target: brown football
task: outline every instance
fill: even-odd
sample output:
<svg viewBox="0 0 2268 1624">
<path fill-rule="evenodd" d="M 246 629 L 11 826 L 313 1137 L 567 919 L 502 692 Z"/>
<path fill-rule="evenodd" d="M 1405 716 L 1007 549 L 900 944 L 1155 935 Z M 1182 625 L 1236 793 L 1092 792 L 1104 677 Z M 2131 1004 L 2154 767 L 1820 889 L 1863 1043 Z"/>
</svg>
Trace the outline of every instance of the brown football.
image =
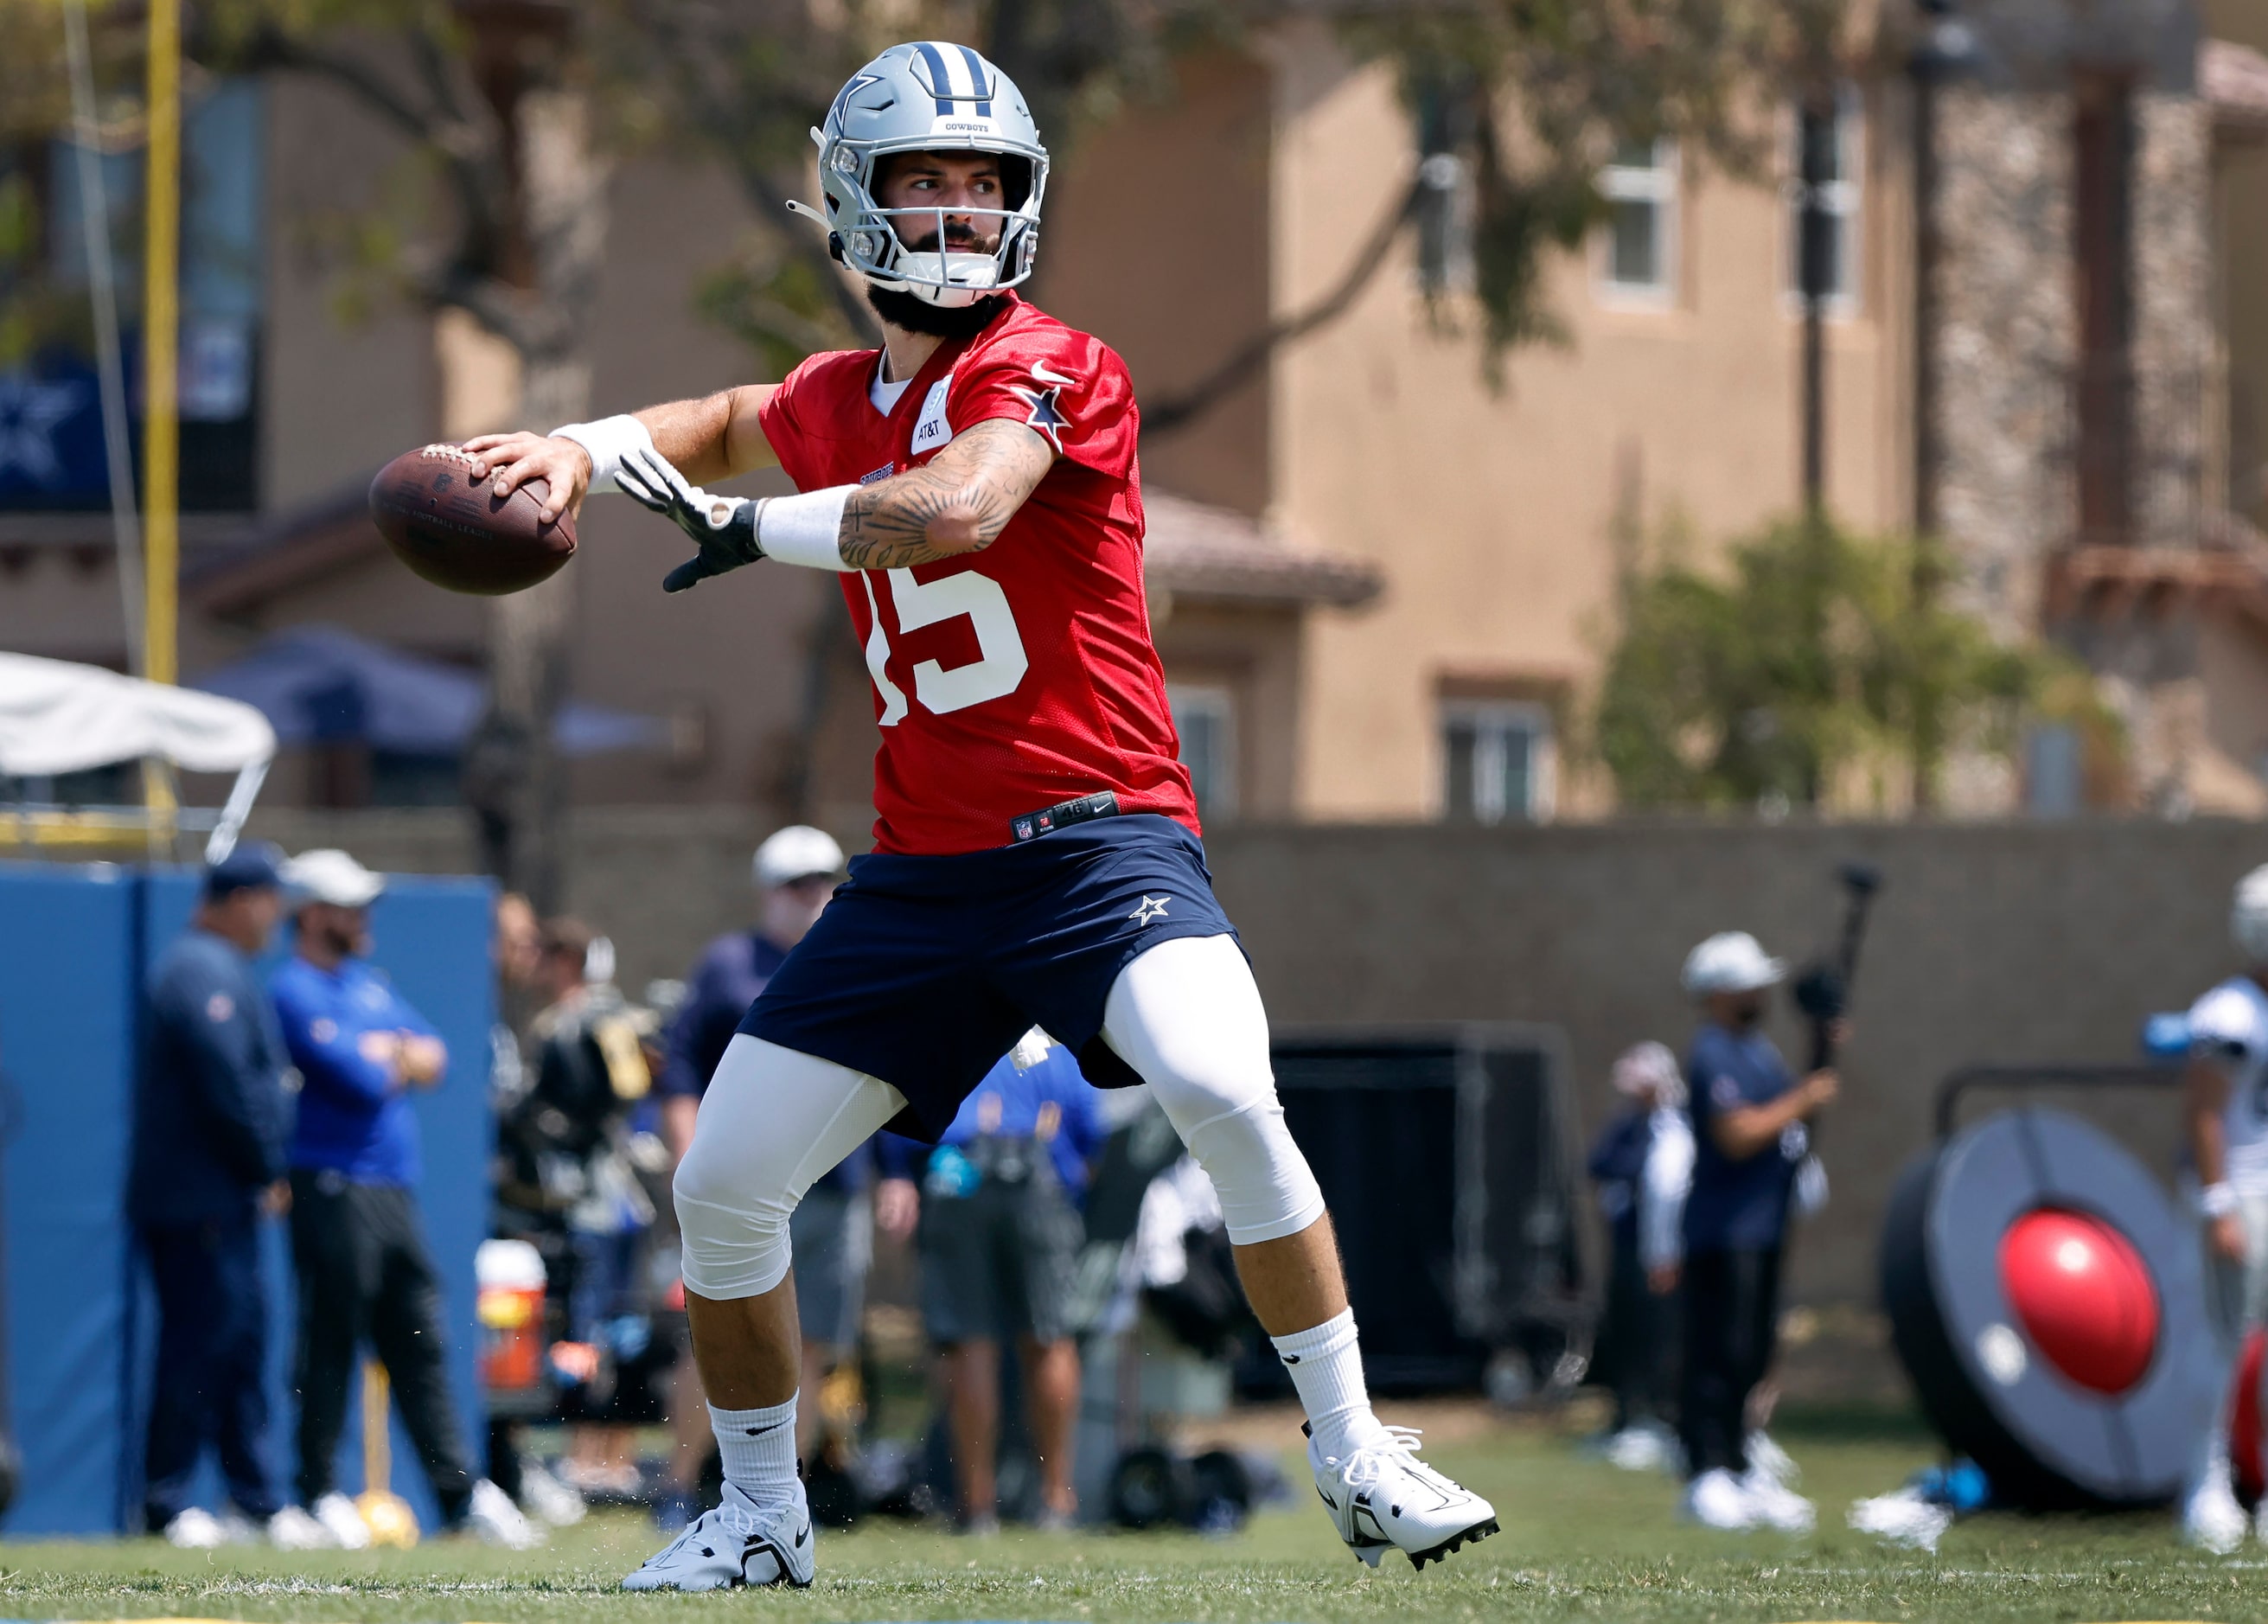
<svg viewBox="0 0 2268 1624">
<path fill-rule="evenodd" d="M 475 479 L 474 458 L 454 445 L 430 445 L 395 458 L 377 475 L 370 489 L 369 506 L 377 527 L 401 561 L 420 578 L 453 592 L 497 596 L 526 589 L 556 573 L 572 557 L 578 543 L 572 513 L 547 525 L 539 520 L 545 482 L 533 481 L 503 499 L 494 496 L 491 483 Z"/>
</svg>

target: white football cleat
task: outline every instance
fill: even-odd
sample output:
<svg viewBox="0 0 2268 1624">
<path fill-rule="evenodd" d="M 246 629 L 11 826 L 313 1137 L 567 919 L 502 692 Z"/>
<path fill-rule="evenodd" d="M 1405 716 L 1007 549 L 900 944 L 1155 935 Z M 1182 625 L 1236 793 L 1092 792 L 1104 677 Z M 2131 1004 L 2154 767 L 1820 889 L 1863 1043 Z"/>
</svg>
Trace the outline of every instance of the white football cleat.
<svg viewBox="0 0 2268 1624">
<path fill-rule="evenodd" d="M 1325 1456 L 1310 1433 L 1308 1456 L 1315 1486 L 1342 1539 L 1361 1561 L 1376 1569 L 1387 1549 L 1401 1548 L 1418 1569 L 1500 1529 L 1491 1505 L 1417 1459 L 1418 1429 L 1388 1426 L 1373 1443 L 1356 1447 L 1346 1459 Z"/>
<path fill-rule="evenodd" d="M 295 1551 L 335 1548 L 338 1543 L 329 1530 L 303 1508 L 287 1504 L 269 1517 L 265 1525 L 268 1541 L 278 1550 Z"/>
<path fill-rule="evenodd" d="M 497 1484 L 484 1478 L 475 1482 L 461 1527 L 486 1544 L 513 1550 L 529 1550 L 543 1544 L 546 1537 L 542 1530 L 530 1521 Z"/>
<path fill-rule="evenodd" d="M 1608 1437 L 1602 1448 L 1602 1458 L 1610 1465 L 1621 1470 L 1634 1472 L 1655 1472 L 1668 1469 L 1675 1457 L 1675 1443 L 1658 1423 L 1645 1422 L 1631 1425 Z"/>
<path fill-rule="evenodd" d="M 2224 1476 L 2215 1475 L 2194 1488 L 2184 1503 L 2182 1531 L 2188 1544 L 2214 1554 L 2228 1555 L 2241 1546 L 2248 1528 L 2248 1520 Z"/>
<path fill-rule="evenodd" d="M 1815 1504 L 1789 1487 L 1761 1463 L 1756 1463 L 1737 1481 L 1749 1503 L 1756 1523 L 1786 1532 L 1808 1533 L 1815 1526 L 1816 1515 Z"/>
<path fill-rule="evenodd" d="M 733 1484 L 726 1482 L 720 1504 L 699 1517 L 670 1544 L 622 1581 L 624 1590 L 699 1591 L 725 1588 L 774 1586 L 809 1587 L 814 1578 L 815 1539 L 804 1491 L 799 1481 L 792 1500 L 774 1508 L 758 1508 Z"/>
<path fill-rule="evenodd" d="M 1800 1471 L 1793 1458 L 1766 1433 L 1760 1428 L 1748 1433 L 1744 1441 L 1744 1452 L 1749 1464 L 1748 1477 L 1751 1481 L 1765 1478 L 1780 1487 L 1792 1489 L 1800 1482 Z"/>
<path fill-rule="evenodd" d="M 1955 1519 L 1949 1508 L 1928 1502 L 1914 1490 L 1903 1488 L 1887 1495 L 1854 1502 L 1847 1512 L 1847 1524 L 1853 1531 L 1874 1534 L 1904 1546 L 1935 1553 L 1940 1539 Z"/>
<path fill-rule="evenodd" d="M 340 1549 L 358 1550 L 369 1547 L 372 1542 L 369 1528 L 351 1499 L 341 1492 L 335 1490 L 321 1496 L 308 1509 L 310 1513 L 329 1533 L 334 1542 Z"/>
<path fill-rule="evenodd" d="M 163 1529 L 163 1537 L 176 1548 L 210 1550 L 217 1548 L 229 1542 L 229 1532 L 220 1518 L 202 1508 L 192 1506 L 177 1514 Z"/>
<path fill-rule="evenodd" d="M 588 1505 L 582 1495 L 561 1480 L 542 1465 L 532 1462 L 523 1466 L 520 1507 L 531 1517 L 554 1527 L 566 1527 L 580 1523 L 587 1516 Z"/>
<path fill-rule="evenodd" d="M 1742 1481 L 1721 1467 L 1701 1473 L 1688 1485 L 1682 1509 L 1686 1518 L 1707 1527 L 1726 1532 L 1744 1532 L 1756 1526 L 1760 1517 Z"/>
</svg>

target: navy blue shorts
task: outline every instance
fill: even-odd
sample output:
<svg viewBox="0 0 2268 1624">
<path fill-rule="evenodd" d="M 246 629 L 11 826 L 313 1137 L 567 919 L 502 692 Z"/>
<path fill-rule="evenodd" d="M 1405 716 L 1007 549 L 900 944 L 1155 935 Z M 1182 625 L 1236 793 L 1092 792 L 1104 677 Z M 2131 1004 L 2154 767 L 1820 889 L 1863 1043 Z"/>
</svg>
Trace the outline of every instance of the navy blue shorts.
<svg viewBox="0 0 2268 1624">
<path fill-rule="evenodd" d="M 1039 1025 L 1078 1056 L 1088 1081 L 1105 1088 L 1141 1081 L 1100 1038 L 1107 998 L 1121 970 L 1144 949 L 1175 937 L 1234 934 L 1214 897 L 1201 843 L 1183 825 L 1159 815 L 1136 814 L 1071 826 L 1020 845 L 942 857 L 877 853 L 858 856 L 816 925 L 781 966 L 740 1022 L 739 1031 L 852 1068 L 895 1086 L 910 1104 L 891 1127 L 933 1143 L 988 1071 L 1030 1026 Z"/>
</svg>

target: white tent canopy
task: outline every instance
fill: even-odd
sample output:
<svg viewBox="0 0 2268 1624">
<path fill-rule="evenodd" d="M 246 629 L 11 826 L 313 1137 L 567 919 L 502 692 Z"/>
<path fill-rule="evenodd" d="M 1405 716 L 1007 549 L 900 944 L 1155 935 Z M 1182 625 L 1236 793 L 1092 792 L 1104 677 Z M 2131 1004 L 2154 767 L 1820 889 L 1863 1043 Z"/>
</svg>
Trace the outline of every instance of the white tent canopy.
<svg viewBox="0 0 2268 1624">
<path fill-rule="evenodd" d="M 267 719 L 249 704 L 129 677 L 94 667 L 12 653 L 0 653 L 0 772 L 13 776 L 48 776 L 150 757 L 163 758 L 184 771 L 236 772 L 274 756 L 277 740 Z"/>
<path fill-rule="evenodd" d="M 225 854 L 248 811 L 278 743 L 272 727 L 260 710 L 236 700 L 129 677 L 95 667 L 11 653 L 0 653 L 0 775 L 39 778 L 155 757 L 189 772 L 236 772 L 239 777 L 208 848 L 209 856 Z"/>
</svg>

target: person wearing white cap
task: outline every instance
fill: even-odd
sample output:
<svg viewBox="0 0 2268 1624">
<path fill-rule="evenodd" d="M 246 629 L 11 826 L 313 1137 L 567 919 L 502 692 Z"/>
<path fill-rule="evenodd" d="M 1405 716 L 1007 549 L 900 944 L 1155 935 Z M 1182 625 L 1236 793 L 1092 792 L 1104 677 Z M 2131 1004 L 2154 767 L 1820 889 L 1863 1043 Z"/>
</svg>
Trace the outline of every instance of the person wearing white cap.
<svg viewBox="0 0 2268 1624">
<path fill-rule="evenodd" d="M 372 946 L 369 911 L 386 882 L 340 849 L 309 851 L 283 865 L 282 878 L 294 909 L 295 953 L 275 974 L 270 988 L 286 1048 L 302 1079 L 290 1161 L 292 1242 L 300 1302 L 298 1487 L 303 1502 L 339 1543 L 352 1548 L 371 1541 L 354 1504 L 335 1484 L 335 1465 L 359 1356 L 365 1343 L 387 1369 L 401 1415 L 428 1473 L 446 1527 L 518 1549 L 540 1539 L 497 1485 L 475 1474 L 463 1427 L 448 1388 L 439 1280 L 427 1249 L 415 1195 L 421 1158 L 410 1091 L 439 1086 L 449 1067 L 449 1052 L 436 1031 L 366 960 Z"/>
<path fill-rule="evenodd" d="M 1685 1110 L 1685 1084 L 1675 1057 L 1665 1045 L 1651 1041 L 1637 1044 L 1616 1059 L 1610 1074 L 1614 1089 L 1627 1104 L 1602 1132 L 1590 1156 L 1589 1170 L 1612 1238 L 1608 1296 L 1596 1358 L 1614 1397 L 1615 1412 L 1602 1451 L 1610 1463 L 1628 1470 L 1661 1470 L 1674 1457 L 1675 1439 L 1665 1421 L 1675 1368 L 1676 1285 L 1683 1252 L 1683 1211 L 1691 1177 L 1695 1145 Z"/>
<path fill-rule="evenodd" d="M 2191 1544 L 2220 1554 L 2235 1550 L 2247 1532 L 2247 1518 L 2233 1490 L 2228 1447 L 2228 1380 L 2244 1335 L 2268 1317 L 2268 865 L 2242 875 L 2231 899 L 2230 934 L 2247 968 L 2208 991 L 2190 1010 L 2185 1126 L 2196 1186 L 2194 1203 L 2205 1247 L 2207 1299 L 2219 1355 L 2213 1401 L 2198 1408 L 2211 1418 L 2198 1443 L 2182 1508 L 2183 1534 Z M 2264 1502 L 2257 1532 L 2268 1542 L 2268 1502 Z"/>
<path fill-rule="evenodd" d="M 1838 1091 L 1836 1074 L 1823 1069 L 1799 1081 L 1761 1027 L 1767 991 L 1784 978 L 1786 967 L 1745 932 L 1711 935 L 1688 955 L 1681 980 L 1701 1008 L 1702 1021 L 1687 1060 L 1689 1107 L 1694 1127 L 1695 1162 L 1684 1215 L 1685 1366 L 1680 1419 L 1689 1473 L 1684 1509 L 1691 1518 L 1712 1528 L 1808 1530 L 1815 1509 L 1781 1482 L 1771 1463 L 1757 1460 L 1744 1428 L 1748 1399 L 1770 1367 L 1775 1340 L 1782 1247 L 1798 1170 L 1808 1152 L 1808 1122 Z"/>
<path fill-rule="evenodd" d="M 758 904 L 755 928 L 727 933 L 710 943 L 687 978 L 686 997 L 670 1030 L 666 1062 L 655 1089 L 661 1097 L 665 1133 L 674 1154 L 681 1158 L 692 1140 L 699 1101 L 745 1014 L 788 955 L 814 925 L 843 875 L 846 858 L 836 841 L 819 828 L 798 824 L 777 829 L 758 846 L 750 868 Z M 803 1391 L 817 1393 L 825 1375 L 855 1345 L 872 1251 L 871 1140 L 816 1181 L 789 1222 L 799 1323 Z M 681 1528 L 701 1509 L 694 1503 L 701 1464 L 713 1446 L 709 1415 L 691 1357 L 681 1360 L 672 1406 L 678 1443 L 667 1486 L 656 1502 L 656 1521 L 667 1532 Z M 799 1412 L 799 1454 L 811 1458 L 822 1417 L 815 1403 Z"/>
</svg>

